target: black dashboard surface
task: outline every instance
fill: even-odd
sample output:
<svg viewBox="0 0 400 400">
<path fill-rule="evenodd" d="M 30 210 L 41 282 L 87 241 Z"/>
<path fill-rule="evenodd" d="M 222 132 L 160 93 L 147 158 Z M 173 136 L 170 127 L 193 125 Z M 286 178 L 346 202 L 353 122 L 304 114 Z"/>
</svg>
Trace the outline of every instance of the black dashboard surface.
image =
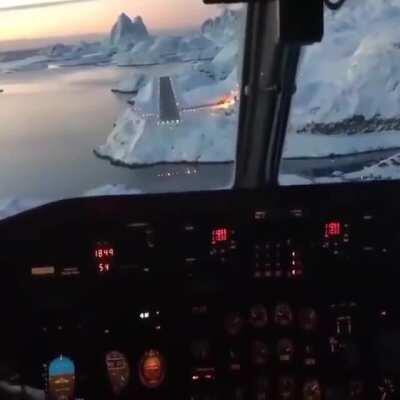
<svg viewBox="0 0 400 400">
<path fill-rule="evenodd" d="M 49 398 L 139 398 L 242 399 L 382 399 L 397 398 L 397 383 L 400 378 L 400 325 L 398 300 L 398 265 L 400 208 L 398 184 L 288 188 L 269 192 L 220 192 L 69 200 L 52 204 L 0 222 L 1 266 L 0 274 L 3 340 L 0 347 L 0 381 L 17 372 L 19 382 L 44 391 Z"/>
</svg>

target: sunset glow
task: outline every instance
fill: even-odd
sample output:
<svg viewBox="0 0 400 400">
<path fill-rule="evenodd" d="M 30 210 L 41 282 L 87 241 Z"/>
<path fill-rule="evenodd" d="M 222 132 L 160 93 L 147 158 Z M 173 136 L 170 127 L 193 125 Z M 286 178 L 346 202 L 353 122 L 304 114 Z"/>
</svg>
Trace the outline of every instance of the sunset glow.
<svg viewBox="0 0 400 400">
<path fill-rule="evenodd" d="M 217 8 L 213 6 L 205 6 L 201 0 L 91 0 L 72 2 L 68 3 L 62 0 L 0 0 L 0 41 L 6 41 L 55 37 L 83 35 L 94 33 L 108 33 L 118 16 L 123 12 L 131 16 L 141 15 L 151 33 L 163 30 L 178 31 L 197 27 L 208 17 L 217 14 Z M 55 4 L 60 1 L 64 4 Z"/>
</svg>

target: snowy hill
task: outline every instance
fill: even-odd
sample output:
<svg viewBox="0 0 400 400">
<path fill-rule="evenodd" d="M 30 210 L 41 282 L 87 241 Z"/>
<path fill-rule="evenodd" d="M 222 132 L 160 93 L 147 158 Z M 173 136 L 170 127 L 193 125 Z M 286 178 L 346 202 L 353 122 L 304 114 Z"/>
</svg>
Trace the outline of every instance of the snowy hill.
<svg viewBox="0 0 400 400">
<path fill-rule="evenodd" d="M 235 152 L 239 105 L 234 99 L 238 92 L 241 73 L 241 56 L 243 45 L 244 13 L 237 11 L 233 12 L 225 10 L 220 17 L 203 25 L 202 32 L 186 37 L 158 37 L 143 41 L 124 54 L 120 53 L 114 56 L 114 62 L 138 63 L 166 62 L 175 57 L 179 60 L 193 56 L 196 61 L 206 55 L 210 56 L 210 60 L 203 63 L 187 64 L 183 72 L 177 74 L 164 72 L 170 77 L 180 114 L 180 120 L 174 124 L 165 124 L 159 120 L 160 85 L 158 77 L 153 77 L 138 93 L 134 100 L 134 107 L 127 109 L 116 122 L 115 127 L 104 144 L 95 149 L 95 154 L 119 164 L 128 165 L 138 165 L 165 162 L 225 162 L 234 160 Z M 218 45 L 215 40 L 214 35 L 219 36 Z"/>
<path fill-rule="evenodd" d="M 390 118 L 400 115 L 400 31 L 398 27 L 400 19 L 400 3 L 395 0 L 348 0 L 343 8 L 336 12 L 327 12 L 326 19 L 325 36 L 322 43 L 307 48 L 304 53 L 298 77 L 298 91 L 294 98 L 291 122 L 292 129 L 297 130 L 309 124 L 322 123 L 336 123 L 359 115 L 368 120 L 378 116 L 382 118 Z M 338 127 L 337 133 L 344 133 L 345 127 Z M 311 125 L 306 131 L 318 133 Z"/>
<path fill-rule="evenodd" d="M 146 65 L 159 64 L 178 61 L 185 61 L 213 59 L 221 49 L 213 42 L 199 34 L 186 37 L 172 36 L 164 36 L 150 37 L 141 41 L 129 50 L 117 53 L 113 58 L 113 62 L 120 66 L 133 65 Z"/>
<path fill-rule="evenodd" d="M 209 19 L 204 22 L 201 28 L 202 34 L 209 39 L 215 42 L 223 45 L 231 41 L 236 37 L 238 33 L 237 26 L 243 16 L 244 12 L 243 10 L 235 10 L 226 8 L 221 15 L 216 17 L 213 19 Z"/>
<path fill-rule="evenodd" d="M 149 37 L 147 29 L 143 22 L 142 18 L 139 16 L 132 19 L 124 13 L 122 13 L 113 27 L 111 31 L 110 41 L 111 45 L 120 48 L 128 48 Z"/>
</svg>

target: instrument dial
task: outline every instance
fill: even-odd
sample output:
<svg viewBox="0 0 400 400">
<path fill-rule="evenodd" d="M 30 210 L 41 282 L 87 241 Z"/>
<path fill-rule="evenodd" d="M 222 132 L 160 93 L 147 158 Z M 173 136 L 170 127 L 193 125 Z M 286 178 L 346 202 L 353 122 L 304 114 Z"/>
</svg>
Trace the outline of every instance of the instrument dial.
<svg viewBox="0 0 400 400">
<path fill-rule="evenodd" d="M 165 380 L 166 372 L 166 366 L 165 361 L 163 357 L 159 351 L 151 349 L 153 350 L 146 351 L 142 357 L 139 363 L 139 377 L 142 384 L 146 387 L 151 389 L 160 387 Z"/>
<path fill-rule="evenodd" d="M 224 326 L 225 324 L 225 329 L 227 333 L 231 336 L 237 336 L 241 331 L 243 327 L 243 319 L 239 312 L 231 312 L 226 316 Z"/>
<path fill-rule="evenodd" d="M 303 400 L 321 400 L 322 396 L 321 388 L 319 383 L 318 380 L 312 380 L 306 381 L 303 387 Z"/>
<path fill-rule="evenodd" d="M 269 350 L 267 346 L 263 341 L 260 340 L 256 340 L 252 342 L 251 349 L 251 358 L 253 365 L 258 366 L 263 366 L 267 364 L 269 360 L 270 356 L 270 354 Z"/>
<path fill-rule="evenodd" d="M 268 315 L 266 307 L 264 305 L 258 304 L 259 305 L 254 305 L 250 310 L 250 314 L 249 321 L 251 325 L 255 328 L 262 328 L 266 326 L 268 322 Z"/>
<path fill-rule="evenodd" d="M 70 359 L 61 355 L 55 359 L 49 364 L 48 373 L 48 392 L 50 400 L 73 400 L 75 397 L 75 366 L 74 362 Z"/>
<path fill-rule="evenodd" d="M 211 353 L 210 344 L 207 340 L 203 339 L 199 339 L 192 342 L 191 347 L 191 351 L 193 356 L 196 361 L 201 361 L 203 362 L 209 360 Z"/>
<path fill-rule="evenodd" d="M 290 339 L 285 338 L 280 340 L 279 339 L 277 351 L 278 349 L 278 358 L 280 362 L 288 363 L 293 361 L 295 349 L 293 341 Z"/>
<path fill-rule="evenodd" d="M 295 395 L 295 383 L 293 378 L 286 376 L 279 378 L 278 385 L 278 398 L 281 400 L 290 400 L 294 399 Z"/>
<path fill-rule="evenodd" d="M 127 386 L 129 382 L 130 374 L 130 367 L 126 357 L 121 353 L 117 351 L 112 351 L 106 354 L 106 361 L 105 359 L 109 379 L 110 381 L 113 393 L 118 396 Z"/>
<path fill-rule="evenodd" d="M 289 304 L 287 303 L 278 303 L 275 309 L 274 318 L 274 320 L 275 324 L 279 326 L 284 327 L 290 326 L 293 322 L 293 313 L 291 308 Z"/>
<path fill-rule="evenodd" d="M 318 318 L 317 312 L 312 308 L 305 308 L 300 311 L 299 316 L 299 322 L 301 329 L 308 332 L 315 331 L 317 326 Z"/>
</svg>

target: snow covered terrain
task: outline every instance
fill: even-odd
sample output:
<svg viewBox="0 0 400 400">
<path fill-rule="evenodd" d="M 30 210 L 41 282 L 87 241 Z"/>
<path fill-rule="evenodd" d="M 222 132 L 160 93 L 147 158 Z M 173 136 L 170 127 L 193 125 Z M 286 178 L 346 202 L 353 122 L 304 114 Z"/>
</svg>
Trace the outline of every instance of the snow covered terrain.
<svg viewBox="0 0 400 400">
<path fill-rule="evenodd" d="M 396 131 L 390 131 L 379 133 L 370 133 L 350 135 L 346 134 L 329 135 L 315 134 L 294 134 L 287 142 L 285 148 L 285 158 L 315 158 L 337 156 L 395 148 L 400 148 L 400 133 Z"/>
<path fill-rule="evenodd" d="M 0 73 L 37 69 L 47 69 L 50 64 L 65 67 L 88 65 L 101 65 L 113 63 L 119 66 L 146 65 L 160 64 L 173 61 L 180 61 L 184 62 L 213 59 L 222 47 L 214 41 L 207 38 L 200 32 L 183 36 L 156 36 L 150 35 L 143 19 L 139 16 L 132 19 L 127 15 L 122 13 L 112 28 L 109 37 L 100 42 L 83 42 L 72 45 L 59 43 L 35 51 L 21 52 L 19 57 L 11 57 L 10 61 L 0 61 Z M 7 52 L 1 56 L 7 60 Z"/>
<path fill-rule="evenodd" d="M 0 200 L 0 220 L 13 216 L 25 211 L 56 201 L 58 199 L 27 199 L 9 198 Z M 108 196 L 113 195 L 141 194 L 141 190 L 127 188 L 125 185 L 117 184 L 118 185 L 109 184 L 92 189 L 87 191 L 82 194 L 82 197 Z"/>
<path fill-rule="evenodd" d="M 148 83 L 142 87 L 133 99 L 134 105 L 125 111 L 116 122 L 115 127 L 104 144 L 95 149 L 95 154 L 121 165 L 139 165 L 172 162 L 223 162 L 234 161 L 235 155 L 239 105 L 238 98 L 241 69 L 241 57 L 245 14 L 243 10 L 226 10 L 214 20 L 207 21 L 201 29 L 207 38 L 200 33 L 192 35 L 184 39 L 176 37 L 163 37 L 147 39 L 128 52 L 115 55 L 114 60 L 118 59 L 119 63 L 137 61 L 141 57 L 154 62 L 173 61 L 175 55 L 181 60 L 181 54 L 193 54 L 193 48 L 217 49 L 212 59 L 206 62 L 189 65 L 184 72 L 169 75 L 174 93 L 174 99 L 165 99 L 160 90 L 160 76 L 152 76 L 147 78 Z M 160 104 L 170 101 L 176 103 L 180 116 L 178 121 L 161 121 Z M 197 58 L 201 53 L 195 53 Z"/>
<path fill-rule="evenodd" d="M 145 86 L 148 81 L 147 77 L 143 74 L 139 73 L 132 73 L 125 79 L 119 82 L 117 86 L 111 89 L 112 92 L 120 93 L 125 94 L 136 94 L 141 88 Z"/>
<path fill-rule="evenodd" d="M 149 38 L 149 35 L 146 27 L 141 17 L 140 16 L 136 17 L 132 20 L 124 13 L 122 13 L 113 27 L 111 32 L 110 41 L 111 46 L 113 46 L 119 49 L 128 49 L 138 43 Z"/>
<path fill-rule="evenodd" d="M 233 160 L 236 148 L 235 135 L 237 127 L 237 110 L 230 115 L 226 115 L 224 110 L 216 110 L 211 115 L 207 109 L 193 112 L 187 112 L 179 125 L 170 126 L 166 125 L 157 125 L 153 118 L 145 119 L 132 109 L 128 109 L 117 122 L 116 126 L 104 145 L 95 150 L 99 156 L 109 159 L 117 163 L 128 165 L 134 165 L 153 164 L 163 162 L 224 162 Z"/>
<path fill-rule="evenodd" d="M 326 11 L 325 36 L 322 43 L 307 48 L 303 54 L 297 81 L 298 87 L 293 100 L 286 147 L 284 153 L 284 158 L 297 157 L 317 157 L 329 154 L 347 154 L 398 146 L 400 134 L 399 116 L 400 112 L 400 32 L 398 28 L 400 20 L 400 3 L 395 0 L 347 0 L 346 4 L 337 12 Z"/>
</svg>

